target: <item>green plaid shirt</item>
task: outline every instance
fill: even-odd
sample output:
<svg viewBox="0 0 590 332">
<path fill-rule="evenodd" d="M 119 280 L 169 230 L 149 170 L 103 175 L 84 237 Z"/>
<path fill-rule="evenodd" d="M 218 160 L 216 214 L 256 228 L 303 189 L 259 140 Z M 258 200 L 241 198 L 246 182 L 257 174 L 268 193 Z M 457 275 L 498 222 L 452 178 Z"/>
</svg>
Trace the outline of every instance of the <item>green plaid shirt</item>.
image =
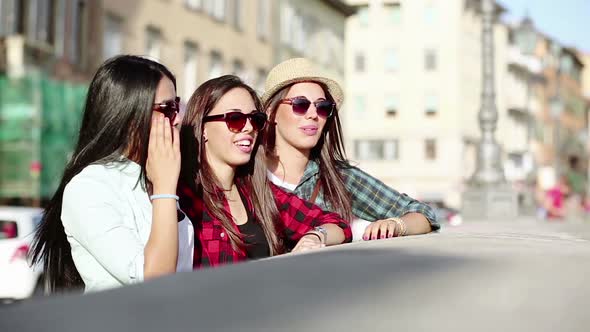
<svg viewBox="0 0 590 332">
<path fill-rule="evenodd" d="M 351 166 L 346 168 L 341 168 L 345 181 L 346 188 L 350 192 L 352 201 L 352 212 L 356 217 L 370 222 L 395 217 L 400 217 L 408 213 L 415 212 L 424 215 L 430 223 L 433 231 L 440 229 L 440 225 L 437 220 L 433 209 L 428 205 L 418 201 L 389 187 L 382 182 L 356 167 Z M 307 165 L 303 177 L 293 192 L 306 200 L 310 200 L 319 177 L 319 166 L 316 161 L 310 160 Z M 314 203 L 323 209 L 329 211 L 334 211 L 324 199 L 322 190 L 321 189 Z"/>
</svg>

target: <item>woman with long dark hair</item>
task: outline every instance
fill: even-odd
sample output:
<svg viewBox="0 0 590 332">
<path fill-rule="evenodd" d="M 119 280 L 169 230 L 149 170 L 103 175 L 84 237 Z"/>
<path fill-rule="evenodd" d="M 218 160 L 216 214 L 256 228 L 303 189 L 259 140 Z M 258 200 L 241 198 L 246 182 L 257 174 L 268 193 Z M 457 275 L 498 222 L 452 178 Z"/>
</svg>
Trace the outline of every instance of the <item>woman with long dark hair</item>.
<svg viewBox="0 0 590 332">
<path fill-rule="evenodd" d="M 59 187 L 48 205 L 35 237 L 32 254 L 34 263 L 42 263 L 49 292 L 73 289 L 92 291 L 133 283 L 182 270 L 191 270 L 194 232 L 190 221 L 177 208 L 176 187 L 180 169 L 179 125 L 180 120 L 175 78 L 167 68 L 156 62 L 136 56 L 119 56 L 106 61 L 97 71 L 89 87 L 78 140 L 71 159 L 66 167 Z"/>
<path fill-rule="evenodd" d="M 294 58 L 279 64 L 270 71 L 265 84 L 265 91 L 263 97 L 264 108 L 269 116 L 269 125 L 266 129 L 264 147 L 267 153 L 268 176 L 274 183 L 327 210 L 337 212 L 349 221 L 356 218 L 371 222 L 364 231 L 363 240 L 427 233 L 440 228 L 431 207 L 396 191 L 348 162 L 345 153 L 339 116 L 339 109 L 343 100 L 343 93 L 338 83 L 320 74 L 310 61 L 304 58 Z"/>
<path fill-rule="evenodd" d="M 259 147 L 261 131 L 266 124 L 266 115 L 262 110 L 261 102 L 252 88 L 245 84 L 237 76 L 227 75 L 204 82 L 193 94 L 188 104 L 181 132 L 182 166 L 179 187 L 180 205 L 195 225 L 195 239 L 194 268 L 213 266 L 276 255 L 290 249 L 295 253 L 351 240 L 351 232 L 346 221 L 334 213 L 327 213 L 294 195 L 283 192 L 267 180 L 263 157 L 264 153 Z"/>
</svg>

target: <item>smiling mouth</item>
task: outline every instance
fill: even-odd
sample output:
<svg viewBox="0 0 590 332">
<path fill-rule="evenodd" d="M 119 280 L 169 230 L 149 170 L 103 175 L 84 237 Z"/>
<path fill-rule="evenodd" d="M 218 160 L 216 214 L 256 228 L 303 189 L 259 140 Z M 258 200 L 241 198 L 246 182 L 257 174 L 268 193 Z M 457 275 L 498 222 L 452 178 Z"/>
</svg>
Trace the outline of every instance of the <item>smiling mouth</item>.
<svg viewBox="0 0 590 332">
<path fill-rule="evenodd" d="M 250 147 L 252 145 L 252 141 L 247 139 L 243 140 L 241 140 L 234 142 L 235 145 L 243 147 Z"/>
</svg>

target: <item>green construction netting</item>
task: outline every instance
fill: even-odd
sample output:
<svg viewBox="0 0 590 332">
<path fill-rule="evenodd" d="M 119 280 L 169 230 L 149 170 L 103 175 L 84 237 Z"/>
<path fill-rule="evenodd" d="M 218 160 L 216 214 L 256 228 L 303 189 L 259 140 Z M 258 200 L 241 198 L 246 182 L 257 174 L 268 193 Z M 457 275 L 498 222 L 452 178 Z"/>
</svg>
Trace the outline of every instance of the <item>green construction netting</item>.
<svg viewBox="0 0 590 332">
<path fill-rule="evenodd" d="M 0 197 L 32 198 L 49 197 L 57 187 L 64 167 L 71 153 L 75 142 L 87 89 L 85 85 L 76 85 L 61 81 L 52 80 L 43 75 L 30 75 L 24 78 L 15 80 L 0 76 Z M 40 165 L 40 172 L 36 171 L 36 165 Z"/>
</svg>

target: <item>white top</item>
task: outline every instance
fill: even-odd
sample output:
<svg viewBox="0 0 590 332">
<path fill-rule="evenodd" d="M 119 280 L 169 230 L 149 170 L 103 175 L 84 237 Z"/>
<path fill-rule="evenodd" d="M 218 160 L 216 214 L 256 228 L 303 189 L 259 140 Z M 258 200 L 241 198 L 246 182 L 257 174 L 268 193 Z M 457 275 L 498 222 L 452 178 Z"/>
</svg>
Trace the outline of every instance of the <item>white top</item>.
<svg viewBox="0 0 590 332">
<path fill-rule="evenodd" d="M 85 291 L 95 291 L 143 281 L 144 257 L 144 248 L 150 234 L 152 219 L 152 206 L 148 196 L 138 181 L 141 169 L 137 163 L 126 161 L 103 165 L 91 165 L 86 167 L 66 185 L 63 198 L 61 219 L 70 245 L 74 262 L 86 286 Z M 178 223 L 179 239 L 179 249 L 177 265 L 177 271 L 192 271 L 194 236 L 192 222 L 186 217 Z"/>
<path fill-rule="evenodd" d="M 267 178 L 273 183 L 278 186 L 282 188 L 287 189 L 290 191 L 294 191 L 296 189 L 297 185 L 286 182 L 282 179 L 273 174 L 272 172 L 267 170 Z"/>
</svg>

